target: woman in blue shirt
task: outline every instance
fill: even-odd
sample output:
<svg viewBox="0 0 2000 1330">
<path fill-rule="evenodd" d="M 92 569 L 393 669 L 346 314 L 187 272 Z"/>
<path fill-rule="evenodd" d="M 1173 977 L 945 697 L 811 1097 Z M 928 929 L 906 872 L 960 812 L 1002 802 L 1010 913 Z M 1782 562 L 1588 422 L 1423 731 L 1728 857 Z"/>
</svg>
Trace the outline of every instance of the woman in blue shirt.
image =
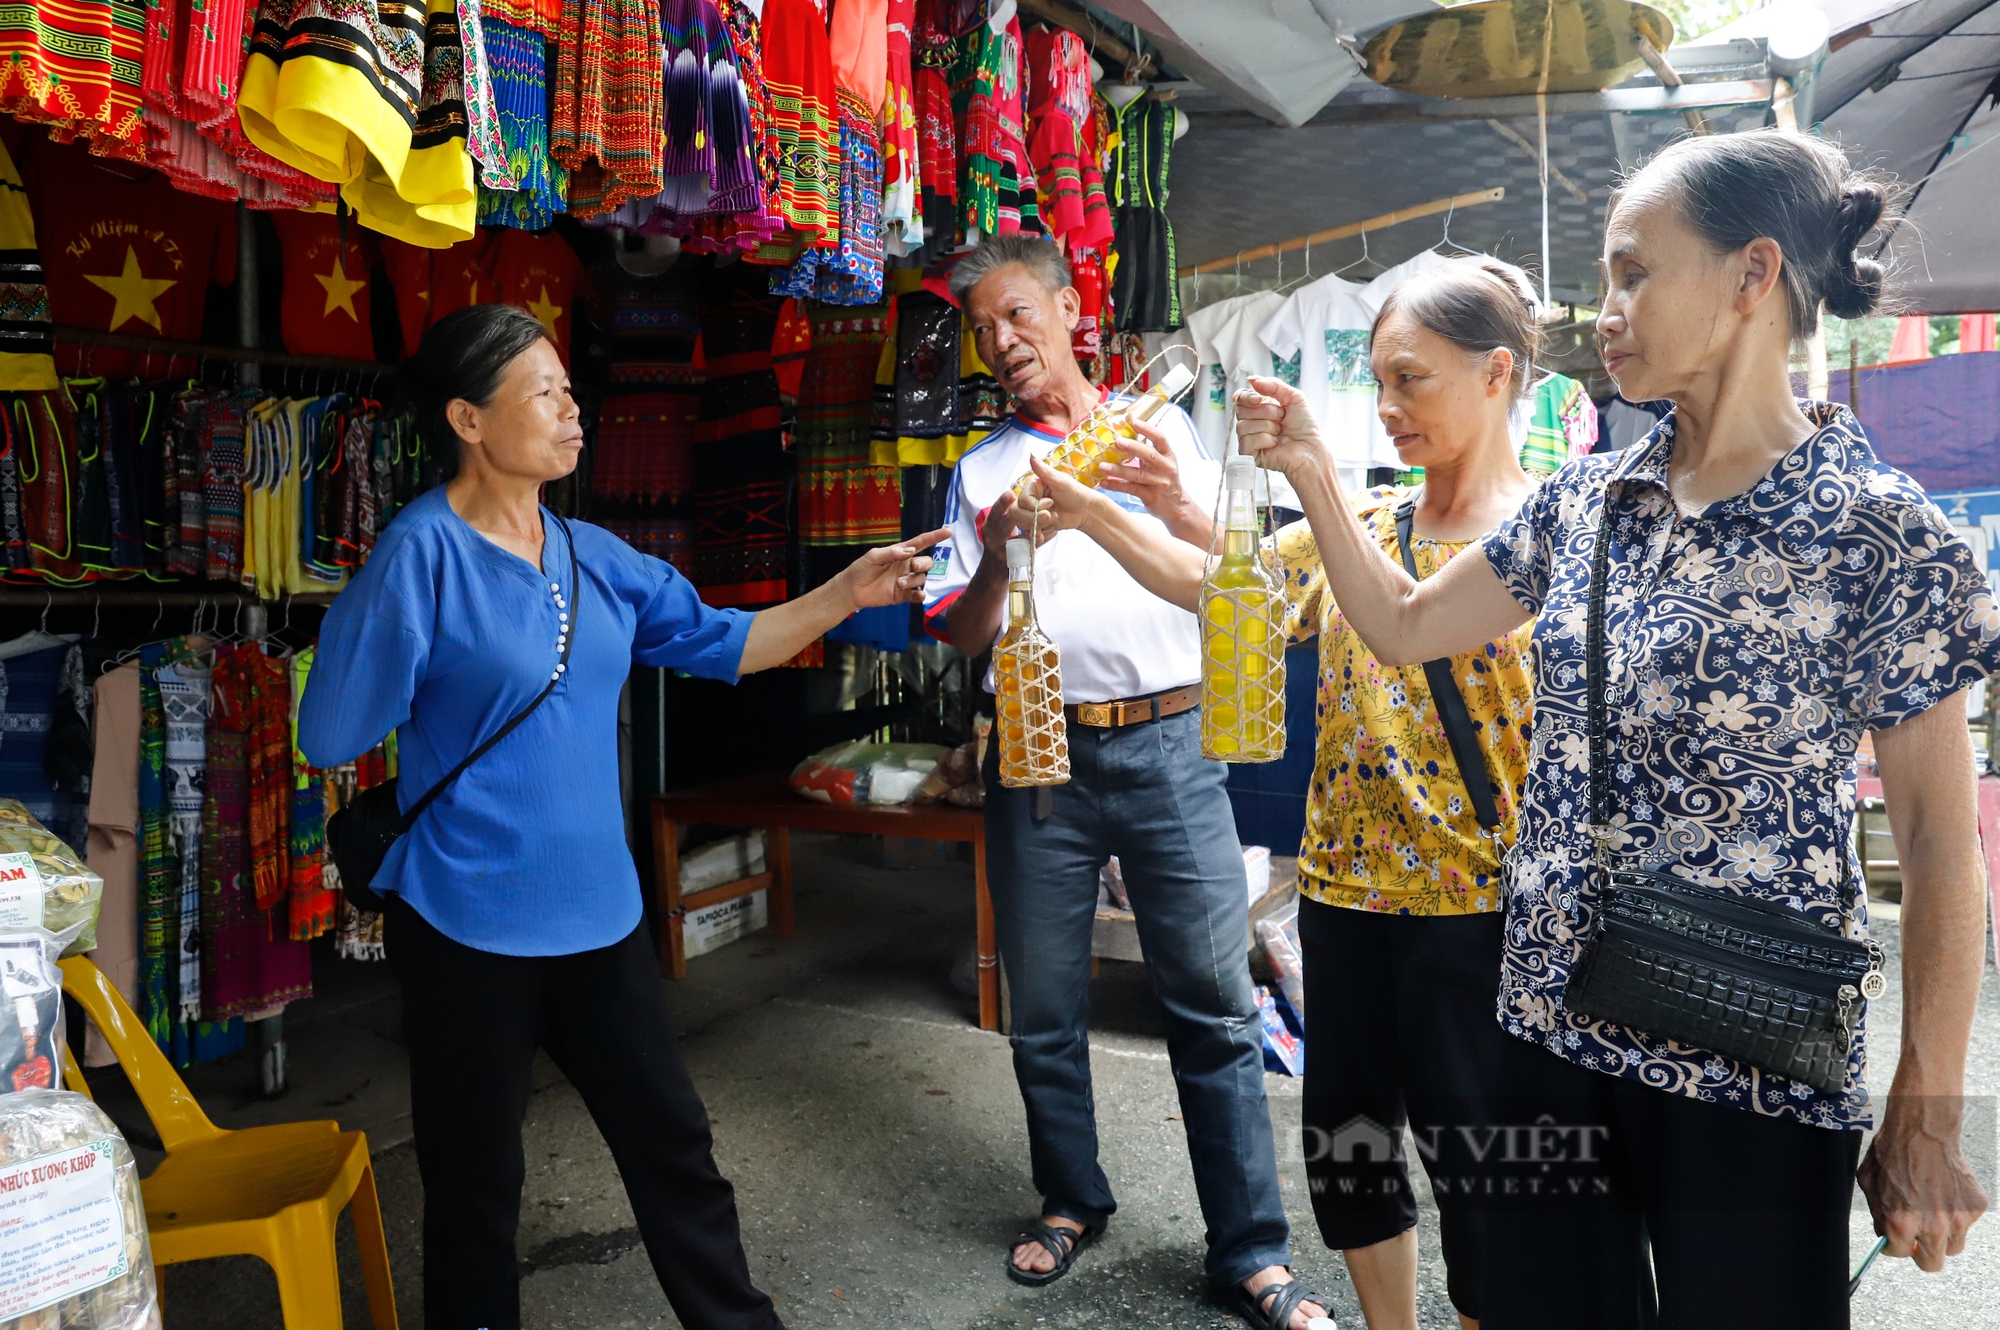
<svg viewBox="0 0 2000 1330">
<path fill-rule="evenodd" d="M 522 724 L 463 772 L 393 845 L 371 885 L 387 897 L 387 951 L 402 984 L 416 1146 L 424 1183 L 425 1322 L 436 1330 L 512 1330 L 520 1324 L 514 1241 L 524 1169 L 521 1138 L 535 1050 L 544 1046 L 584 1099 L 614 1154 L 662 1289 L 689 1330 L 764 1330 L 781 1325 L 769 1298 L 750 1284 L 731 1187 L 714 1165 L 706 1113 L 677 1053 L 624 830 L 617 749 L 617 698 L 634 661 L 724 680 L 780 664 L 858 609 L 918 599 L 939 532 L 866 554 L 836 579 L 797 600 L 757 613 L 709 609 L 674 568 L 583 522 L 562 522 L 538 504 L 540 487 L 573 471 L 584 439 L 565 370 L 537 320 L 509 306 L 483 305 L 451 314 L 428 333 L 409 369 L 426 437 L 455 444 L 456 474 L 402 510 L 326 617 L 298 722 L 306 759 L 324 768 L 351 761 L 396 731 L 405 808 L 554 682 L 550 695 Z"/>
<path fill-rule="evenodd" d="M 1846 1327 L 1850 1205 L 1865 1127 L 1881 1116 L 1858 1180 L 1890 1253 L 1939 1271 L 1987 1204 L 1960 1146 L 1967 1041 L 1982 971 L 1983 883 L 1964 689 L 2000 665 L 2000 608 L 1968 546 L 1916 483 L 1878 458 L 1847 408 L 1793 397 L 1788 357 L 1827 312 L 1856 319 L 1878 306 L 1884 272 L 1856 251 L 1883 213 L 1885 193 L 1824 140 L 1772 130 L 1684 139 L 1664 150 L 1611 197 L 1599 333 L 1607 368 L 1627 400 L 1672 399 L 1675 409 L 1637 446 L 1570 462 L 1485 539 L 1484 558 L 1461 557 L 1419 584 L 1388 560 L 1342 502 L 1298 390 L 1265 378 L 1237 400 L 1243 449 L 1287 470 L 1315 527 L 1332 594 L 1384 664 L 1448 656 L 1535 619 L 1534 754 L 1506 875 L 1505 945 L 1496 1011 L 1518 1054 L 1495 1089 L 1522 1124 L 1473 1187 L 1498 1206 L 1485 1236 L 1480 1308 L 1484 1328 L 1621 1325 L 1657 1296 L 1659 1327 Z M 1858 999 L 1879 994 L 1881 961 L 1840 996 L 1837 1065 L 1802 1078 L 1796 1062 L 1680 1011 L 1645 972 L 1604 962 L 1606 871 L 1647 870 L 1689 883 L 1678 899 L 1737 910 L 1858 942 L 1867 938 L 1867 899 L 1851 843 L 1857 745 L 1871 731 L 1902 868 L 1902 1054 L 1886 1094 L 1868 1086 Z M 1747 1026 L 1762 1013 L 1746 998 L 1718 1012 Z M 1702 1030 L 1724 1034 L 1738 1056 L 1703 1046 Z M 1620 979 L 1652 1000 L 1621 1006 Z"/>
</svg>

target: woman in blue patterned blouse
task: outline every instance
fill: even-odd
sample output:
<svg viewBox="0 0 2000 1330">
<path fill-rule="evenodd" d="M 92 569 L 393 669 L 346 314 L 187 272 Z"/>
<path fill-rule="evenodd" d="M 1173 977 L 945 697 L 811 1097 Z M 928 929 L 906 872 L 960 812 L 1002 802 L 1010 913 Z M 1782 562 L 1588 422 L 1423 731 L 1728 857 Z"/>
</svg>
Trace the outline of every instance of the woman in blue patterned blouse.
<svg viewBox="0 0 2000 1330">
<path fill-rule="evenodd" d="M 1845 407 L 1794 399 L 1787 374 L 1791 347 L 1814 333 L 1821 309 L 1852 319 L 1878 307 L 1884 274 L 1855 250 L 1883 213 L 1885 191 L 1824 141 L 1765 131 L 1678 141 L 1614 194 L 1605 240 L 1606 298 L 1597 324 L 1607 368 L 1628 400 L 1673 399 L 1677 408 L 1633 449 L 1572 461 L 1485 540 L 1486 559 L 1462 558 L 1417 584 L 1354 521 L 1299 392 L 1262 378 L 1237 400 L 1244 450 L 1287 472 L 1320 536 L 1329 584 L 1352 625 L 1385 665 L 1435 659 L 1499 637 L 1537 615 L 1534 749 L 1517 844 L 1507 862 L 1506 945 L 1497 1018 L 1522 1043 L 1503 1087 L 1522 1123 L 1469 1185 L 1494 1196 L 1480 1295 L 1483 1328 L 1632 1325 L 1657 1298 L 1659 1326 L 1847 1326 L 1848 1212 L 1870 1100 L 1857 1021 L 1843 1085 L 1830 1092 L 1734 1058 L 1575 1010 L 1566 1000 L 1573 966 L 1597 922 L 1601 875 L 1589 823 L 1585 664 L 1587 601 L 1601 517 L 1608 545 L 1604 630 L 1611 804 L 1606 859 L 1784 907 L 1850 938 L 1866 938 L 1866 895 L 1851 858 L 1856 748 L 1871 730 L 1904 874 L 1902 1053 L 1860 1181 L 1889 1252 L 1939 1271 L 1987 1203 L 1959 1148 L 1964 1065 L 1985 937 L 1973 767 L 1963 689 L 2000 665 L 2000 611 L 1968 549 L 1916 483 L 1880 460 Z"/>
</svg>

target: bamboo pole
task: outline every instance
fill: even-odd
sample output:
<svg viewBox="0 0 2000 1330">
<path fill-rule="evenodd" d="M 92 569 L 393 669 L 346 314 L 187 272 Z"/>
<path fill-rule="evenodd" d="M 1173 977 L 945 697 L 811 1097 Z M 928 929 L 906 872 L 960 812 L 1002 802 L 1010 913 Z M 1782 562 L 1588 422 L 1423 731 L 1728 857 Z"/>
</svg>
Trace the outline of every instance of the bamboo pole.
<svg viewBox="0 0 2000 1330">
<path fill-rule="evenodd" d="M 1393 226 L 1400 223 L 1448 212 L 1503 200 L 1506 192 L 1503 186 L 1462 194 L 1417 205 L 1293 239 L 1239 252 L 1232 256 L 1178 269 L 1177 275 L 1181 277 L 1230 269 L 1241 264 Z"/>
</svg>

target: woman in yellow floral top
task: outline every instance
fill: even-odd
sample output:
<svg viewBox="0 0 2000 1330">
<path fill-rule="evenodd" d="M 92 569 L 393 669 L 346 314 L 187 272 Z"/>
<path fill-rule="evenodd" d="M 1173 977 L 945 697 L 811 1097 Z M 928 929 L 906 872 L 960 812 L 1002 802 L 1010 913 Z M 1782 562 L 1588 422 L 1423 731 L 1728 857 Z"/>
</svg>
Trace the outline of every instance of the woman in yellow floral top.
<svg viewBox="0 0 2000 1330">
<path fill-rule="evenodd" d="M 1343 1252 L 1370 1330 L 1415 1330 L 1418 1214 L 1399 1142 L 1411 1123 L 1438 1199 L 1450 1298 L 1465 1324 L 1476 1322 L 1480 1247 L 1475 1217 L 1452 1178 L 1471 1174 L 1460 1157 L 1499 1116 L 1488 1104 L 1510 1042 L 1493 1018 L 1502 949 L 1500 863 L 1513 840 L 1516 810 L 1528 769 L 1532 690 L 1528 627 L 1448 661 L 1469 724 L 1463 742 L 1477 753 L 1490 794 L 1485 825 L 1422 665 L 1394 669 L 1378 664 L 1329 595 L 1313 529 L 1304 521 L 1283 528 L 1269 543 L 1286 584 L 1293 640 L 1319 638 L 1318 747 L 1299 859 L 1308 1045 L 1302 1131 L 1311 1199 L 1324 1241 Z M 1376 318 L 1371 353 L 1381 416 L 1406 466 L 1424 468 L 1423 489 L 1373 492 L 1356 503 L 1364 527 L 1390 558 L 1403 562 L 1397 518 L 1409 509 L 1415 570 L 1426 578 L 1513 513 L 1533 488 L 1509 439 L 1509 414 L 1527 393 L 1540 332 L 1527 278 L 1510 264 L 1456 264 L 1417 276 L 1394 291 Z M 1107 498 L 1037 466 L 1055 523 L 1089 533 L 1156 595 L 1194 609 L 1204 566 L 1200 550 L 1150 534 Z"/>
</svg>

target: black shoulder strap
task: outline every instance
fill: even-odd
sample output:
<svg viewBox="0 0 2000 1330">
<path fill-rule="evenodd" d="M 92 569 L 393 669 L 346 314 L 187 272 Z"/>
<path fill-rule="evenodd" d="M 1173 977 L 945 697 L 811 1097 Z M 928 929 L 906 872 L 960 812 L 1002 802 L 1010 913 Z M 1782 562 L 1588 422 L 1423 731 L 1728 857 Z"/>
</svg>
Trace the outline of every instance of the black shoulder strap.
<svg viewBox="0 0 2000 1330">
<path fill-rule="evenodd" d="M 573 533 L 563 516 L 552 513 L 564 536 L 569 555 L 570 627 L 560 654 L 558 668 L 540 694 L 496 732 L 479 745 L 414 803 L 404 814 L 402 820 L 405 830 L 465 771 L 526 720 L 554 691 L 566 670 L 567 660 L 577 633 L 582 590 L 578 575 L 578 565 Z"/>
<path fill-rule="evenodd" d="M 1593 834 L 1601 841 L 1609 835 L 1612 816 L 1608 755 L 1604 617 L 1612 518 L 1611 501 L 1608 484 L 1602 499 L 1593 553 L 1587 608 L 1586 645 L 1586 706 L 1589 772 L 1588 789 L 1588 815 Z"/>
<path fill-rule="evenodd" d="M 1478 744 L 1462 694 L 1452 674 L 1451 660 L 1446 658 L 1424 662 L 1423 667 L 1430 692 L 1480 825 L 1491 829 L 1501 823 L 1482 749 Z M 1404 565 L 1412 580 L 1421 580 L 1413 555 L 1412 530 L 1416 499 L 1414 494 L 1401 500 L 1395 512 L 1396 533 Z"/>
</svg>

